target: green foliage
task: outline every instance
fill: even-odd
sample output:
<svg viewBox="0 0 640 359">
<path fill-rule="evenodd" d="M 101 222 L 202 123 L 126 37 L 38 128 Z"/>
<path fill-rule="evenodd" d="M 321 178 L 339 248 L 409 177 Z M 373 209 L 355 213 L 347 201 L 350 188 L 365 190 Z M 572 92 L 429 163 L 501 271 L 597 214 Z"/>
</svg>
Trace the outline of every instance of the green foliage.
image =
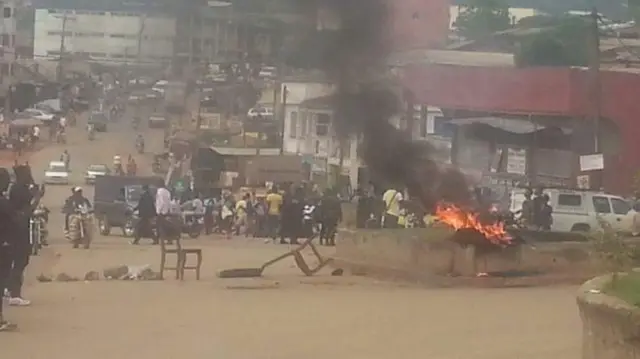
<svg viewBox="0 0 640 359">
<path fill-rule="evenodd" d="M 636 22 L 637 23 L 640 19 L 640 0 L 628 0 L 628 6 L 629 14 Z"/>
<path fill-rule="evenodd" d="M 601 218 L 598 218 L 600 228 L 594 231 L 591 236 L 594 246 L 594 250 L 605 266 L 607 271 L 611 272 L 613 276 L 611 286 L 614 287 L 618 284 L 619 273 L 626 272 L 630 270 L 634 264 L 634 261 L 637 260 L 638 252 L 637 248 L 630 245 L 612 228 L 610 224 Z"/>
<path fill-rule="evenodd" d="M 535 19 L 524 21 L 546 27 L 541 28 L 539 32 L 523 39 L 520 44 L 519 49 L 516 53 L 516 61 L 517 65 L 522 67 L 539 66 L 587 66 L 589 57 L 589 28 L 589 22 L 583 18 L 577 17 L 562 17 L 558 18 L 548 17 L 539 17 Z"/>
<path fill-rule="evenodd" d="M 463 6 L 455 22 L 458 34 L 467 39 L 473 40 L 480 39 L 496 32 L 505 30 L 511 28 L 511 21 L 508 4 L 502 0 L 470 0 L 469 5 Z"/>
</svg>

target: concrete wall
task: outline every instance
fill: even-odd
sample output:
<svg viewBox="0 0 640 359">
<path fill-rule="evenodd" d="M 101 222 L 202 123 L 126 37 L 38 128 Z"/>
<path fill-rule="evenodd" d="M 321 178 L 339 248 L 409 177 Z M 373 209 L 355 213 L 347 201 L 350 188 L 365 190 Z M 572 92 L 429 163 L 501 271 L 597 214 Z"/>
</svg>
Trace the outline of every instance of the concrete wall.
<svg viewBox="0 0 640 359">
<path fill-rule="evenodd" d="M 611 276 L 601 276 L 586 282 L 580 289 L 577 301 L 583 325 L 583 359 L 623 359 L 640 358 L 640 309 L 630 305 L 620 299 L 609 296 L 599 291 L 610 281 Z"/>
<path fill-rule="evenodd" d="M 342 266 L 352 270 L 356 274 L 386 277 L 446 285 L 451 277 L 474 278 L 477 272 L 509 272 L 519 271 L 531 275 L 506 278 L 511 284 L 528 285 L 552 283 L 580 283 L 596 274 L 599 267 L 597 261 L 590 253 L 590 244 L 571 242 L 549 243 L 536 243 L 535 248 L 529 245 L 515 247 L 483 257 L 478 256 L 471 250 L 465 249 L 446 239 L 454 233 L 451 229 L 442 227 L 434 227 L 423 229 L 375 230 L 360 230 L 356 231 L 345 229 L 340 232 L 336 250 L 336 261 Z"/>
</svg>

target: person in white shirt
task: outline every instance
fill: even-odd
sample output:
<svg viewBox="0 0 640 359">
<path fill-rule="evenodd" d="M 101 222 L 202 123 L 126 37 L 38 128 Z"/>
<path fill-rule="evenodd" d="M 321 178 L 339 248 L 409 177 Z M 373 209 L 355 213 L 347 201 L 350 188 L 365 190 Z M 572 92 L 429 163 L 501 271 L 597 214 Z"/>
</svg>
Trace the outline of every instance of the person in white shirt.
<svg viewBox="0 0 640 359">
<path fill-rule="evenodd" d="M 60 127 L 64 129 L 65 127 L 66 129 L 66 119 L 65 117 L 61 117 L 59 120 Z"/>
<path fill-rule="evenodd" d="M 401 192 L 395 189 L 391 188 L 383 194 L 383 200 L 385 207 L 385 212 L 383 218 L 383 228 L 398 228 L 398 220 L 401 214 L 403 196 Z"/>
<path fill-rule="evenodd" d="M 155 205 L 157 216 L 157 226 L 159 238 L 161 240 L 170 240 L 171 228 L 171 224 L 168 217 L 171 213 L 171 209 L 172 205 L 171 200 L 171 194 L 165 186 L 164 181 L 159 181 L 158 188 L 156 192 Z"/>
<path fill-rule="evenodd" d="M 40 134 L 40 129 L 37 125 L 33 127 L 33 142 L 35 143 L 39 140 Z"/>
</svg>

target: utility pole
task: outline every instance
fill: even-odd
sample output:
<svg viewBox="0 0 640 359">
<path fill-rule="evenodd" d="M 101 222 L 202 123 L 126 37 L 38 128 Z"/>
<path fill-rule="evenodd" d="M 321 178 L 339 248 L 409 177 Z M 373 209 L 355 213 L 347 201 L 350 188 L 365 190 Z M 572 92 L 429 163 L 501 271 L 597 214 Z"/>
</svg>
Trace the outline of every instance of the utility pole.
<svg viewBox="0 0 640 359">
<path fill-rule="evenodd" d="M 11 116 L 13 115 L 12 104 L 12 100 L 14 83 L 14 63 L 16 55 L 15 48 L 15 38 L 14 34 L 8 33 L 8 45 L 10 53 L 9 55 L 10 59 L 7 65 L 7 73 L 8 79 L 7 90 L 5 95 L 4 112 L 4 116 L 5 124 L 12 120 Z"/>
<path fill-rule="evenodd" d="M 600 154 L 602 151 L 599 137 L 600 137 L 601 98 L 600 50 L 599 17 L 597 9 L 593 7 L 590 15 L 589 32 L 589 42 L 588 46 L 589 50 L 588 85 L 588 101 L 591 105 L 588 114 L 588 125 L 591 129 L 593 143 L 591 153 L 586 154 Z M 590 188 L 598 190 L 603 186 L 602 175 L 602 170 L 592 171 L 590 178 Z"/>
<path fill-rule="evenodd" d="M 68 15 L 65 11 L 62 18 L 62 28 L 60 42 L 60 46 L 59 51 L 60 55 L 57 70 L 57 80 L 59 83 L 62 82 L 64 74 L 63 71 L 64 54 L 65 50 L 66 31 L 68 18 Z"/>
<path fill-rule="evenodd" d="M 144 14 L 140 14 L 140 23 L 139 30 L 137 36 L 137 59 L 136 61 L 139 66 L 142 60 L 142 43 L 146 22 L 146 15 Z"/>
</svg>

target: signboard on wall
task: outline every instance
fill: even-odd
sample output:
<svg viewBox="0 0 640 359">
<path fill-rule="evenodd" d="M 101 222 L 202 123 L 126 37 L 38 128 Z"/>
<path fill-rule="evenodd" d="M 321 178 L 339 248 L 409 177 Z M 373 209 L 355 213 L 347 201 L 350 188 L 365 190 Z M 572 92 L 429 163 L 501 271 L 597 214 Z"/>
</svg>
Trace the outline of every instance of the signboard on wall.
<svg viewBox="0 0 640 359">
<path fill-rule="evenodd" d="M 593 154 L 591 155 L 584 155 L 580 156 L 580 171 L 584 172 L 587 171 L 591 171 L 600 170 L 604 169 L 604 158 L 603 154 Z"/>
<path fill-rule="evenodd" d="M 511 174 L 526 175 L 526 165 L 527 153 L 525 149 L 509 148 L 507 152 L 507 157 L 506 172 Z"/>
</svg>

